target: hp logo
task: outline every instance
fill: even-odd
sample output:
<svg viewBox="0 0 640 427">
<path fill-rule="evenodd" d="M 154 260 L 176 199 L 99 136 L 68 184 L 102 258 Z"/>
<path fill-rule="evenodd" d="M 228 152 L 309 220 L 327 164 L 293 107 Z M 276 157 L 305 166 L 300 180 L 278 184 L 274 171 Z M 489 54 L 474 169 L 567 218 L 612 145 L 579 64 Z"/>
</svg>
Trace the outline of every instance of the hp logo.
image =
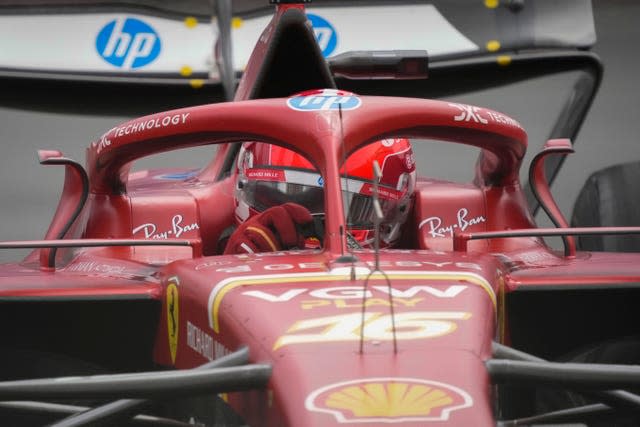
<svg viewBox="0 0 640 427">
<path fill-rule="evenodd" d="M 100 31 L 96 39 L 96 47 L 97 51 L 102 58 L 109 63 L 115 66 L 126 70 L 139 68 L 149 64 L 159 56 L 161 48 L 161 41 L 155 30 L 148 24 L 138 19 L 132 18 L 118 18 L 105 25 Z"/>
<path fill-rule="evenodd" d="M 287 99 L 287 105 L 291 108 L 298 111 L 325 111 L 342 109 L 343 110 L 352 110 L 360 107 L 362 102 L 359 97 L 351 93 L 337 90 L 326 89 L 317 91 L 310 91 L 291 98 Z"/>
<path fill-rule="evenodd" d="M 314 14 L 306 14 L 312 24 L 317 41 L 324 57 L 328 57 L 336 49 L 338 36 L 335 29 L 326 19 Z"/>
</svg>

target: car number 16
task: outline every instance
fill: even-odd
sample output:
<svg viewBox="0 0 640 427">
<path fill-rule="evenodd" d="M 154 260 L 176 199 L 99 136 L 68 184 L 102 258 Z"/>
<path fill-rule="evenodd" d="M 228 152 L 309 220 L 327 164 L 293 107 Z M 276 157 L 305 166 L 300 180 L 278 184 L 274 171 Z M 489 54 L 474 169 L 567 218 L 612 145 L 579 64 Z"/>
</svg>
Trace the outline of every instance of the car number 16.
<svg viewBox="0 0 640 427">
<path fill-rule="evenodd" d="M 397 340 L 410 340 L 439 337 L 454 332 L 457 328 L 457 323 L 453 320 L 465 320 L 471 318 L 471 313 L 465 312 L 404 312 L 393 315 L 377 312 L 368 312 L 363 315 L 359 312 L 342 315 L 308 319 L 296 322 L 288 329 L 286 334 L 280 337 L 274 345 L 274 350 L 283 346 L 292 344 L 349 341 L 359 341 L 362 332 L 364 340 L 388 341 L 394 338 L 393 327 L 395 323 L 395 336 Z M 308 332 L 314 329 L 320 329 L 314 333 Z"/>
</svg>

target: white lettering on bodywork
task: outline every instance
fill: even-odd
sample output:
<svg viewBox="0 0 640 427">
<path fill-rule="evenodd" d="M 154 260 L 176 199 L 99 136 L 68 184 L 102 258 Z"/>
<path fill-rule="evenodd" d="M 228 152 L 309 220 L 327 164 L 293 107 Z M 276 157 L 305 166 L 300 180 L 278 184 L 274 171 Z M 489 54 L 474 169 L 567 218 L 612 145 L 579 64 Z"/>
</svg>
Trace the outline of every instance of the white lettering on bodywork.
<svg viewBox="0 0 640 427">
<path fill-rule="evenodd" d="M 157 225 L 153 223 L 146 223 L 134 228 L 131 233 L 135 235 L 138 232 L 142 231 L 145 239 L 168 239 L 171 237 L 180 238 L 184 233 L 199 229 L 199 223 L 183 224 L 183 215 L 177 214 L 171 218 L 171 229 L 158 232 L 157 229 Z"/>
<path fill-rule="evenodd" d="M 210 361 L 214 359 L 214 350 L 213 339 L 212 337 L 190 322 L 187 322 L 187 345 L 192 349 Z"/>
<path fill-rule="evenodd" d="M 484 124 L 488 124 L 488 121 L 482 116 L 480 114 L 481 109 L 478 107 L 468 105 L 453 103 L 449 103 L 449 105 L 458 109 L 461 111 L 459 115 L 454 116 L 454 121 L 458 122 L 462 121 L 467 122 L 473 121 L 474 122 Z"/>
<path fill-rule="evenodd" d="M 443 225 L 443 221 L 441 217 L 435 216 L 427 218 L 419 223 L 419 229 L 426 225 L 429 227 L 427 233 L 432 237 L 452 237 L 456 228 L 461 231 L 465 231 L 470 226 L 486 222 L 486 218 L 481 215 L 468 218 L 468 211 L 465 207 L 458 210 L 456 217 L 456 223 Z"/>
<path fill-rule="evenodd" d="M 276 295 L 263 291 L 247 291 L 242 294 L 270 302 L 285 302 L 290 301 L 299 296 L 308 292 L 309 296 L 320 299 L 352 299 L 373 298 L 373 292 L 369 290 L 363 290 L 362 287 L 346 286 L 348 287 L 336 287 L 320 289 L 309 289 L 305 288 L 289 290 L 281 294 Z M 385 286 L 372 286 L 375 291 L 401 298 L 412 298 L 421 293 L 425 293 L 436 298 L 454 298 L 466 289 L 467 285 L 450 285 L 445 290 L 430 286 L 413 286 L 405 290 L 393 288 L 389 288 Z"/>
<path fill-rule="evenodd" d="M 111 129 L 101 136 L 100 141 L 96 144 L 94 144 L 97 153 L 99 154 L 106 148 L 112 145 L 112 140 L 121 136 L 134 134 L 146 130 L 156 128 L 160 128 L 178 125 L 185 124 L 190 114 L 189 112 L 183 113 L 162 116 L 157 118 L 144 121 L 129 122 L 128 124 Z"/>
<path fill-rule="evenodd" d="M 72 272 L 93 273 L 91 272 L 110 274 L 121 274 L 125 272 L 125 267 L 123 266 L 113 265 L 90 261 L 86 261 L 72 264 L 63 269 L 68 272 Z"/>
</svg>

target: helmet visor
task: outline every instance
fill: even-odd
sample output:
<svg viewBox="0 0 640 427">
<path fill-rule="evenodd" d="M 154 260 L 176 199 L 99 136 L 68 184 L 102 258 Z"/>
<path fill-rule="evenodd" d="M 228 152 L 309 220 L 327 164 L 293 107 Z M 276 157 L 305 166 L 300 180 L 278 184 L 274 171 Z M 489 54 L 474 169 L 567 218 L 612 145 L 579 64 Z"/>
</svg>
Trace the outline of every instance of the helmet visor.
<svg viewBox="0 0 640 427">
<path fill-rule="evenodd" d="M 313 214 L 325 214 L 323 180 L 320 174 L 293 170 L 267 169 L 248 169 L 245 176 L 241 176 L 238 187 L 238 197 L 255 210 L 261 212 L 273 206 L 277 206 L 289 202 L 297 203 L 305 207 Z M 366 181 L 348 178 L 342 178 L 342 189 L 344 209 L 347 213 L 347 226 L 359 229 L 373 229 L 375 211 L 373 205 L 373 184 Z M 379 186 L 379 193 L 380 204 L 385 218 L 396 209 L 401 197 L 401 192 L 385 186 Z"/>
</svg>

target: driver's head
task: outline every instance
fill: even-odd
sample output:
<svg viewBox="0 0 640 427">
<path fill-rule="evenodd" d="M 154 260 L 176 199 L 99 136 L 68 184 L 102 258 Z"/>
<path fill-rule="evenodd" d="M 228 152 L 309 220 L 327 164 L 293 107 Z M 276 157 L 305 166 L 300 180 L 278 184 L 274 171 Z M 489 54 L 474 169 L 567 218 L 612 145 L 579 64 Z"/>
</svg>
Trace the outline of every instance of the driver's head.
<svg viewBox="0 0 640 427">
<path fill-rule="evenodd" d="M 373 180 L 373 161 L 377 160 L 382 170 L 379 197 L 384 216 L 381 226 L 381 247 L 393 245 L 400 236 L 402 226 L 407 218 L 416 177 L 414 158 L 411 146 L 407 139 L 396 138 L 378 141 L 363 147 L 352 154 L 341 169 L 343 197 L 347 221 L 348 231 L 363 248 L 372 246 L 374 234 L 374 212 L 372 200 Z M 309 161 L 293 151 L 277 146 L 264 143 L 249 142 L 243 144 L 238 160 L 238 178 L 236 188 L 236 218 L 240 222 L 271 207 L 288 202 L 293 202 L 304 206 L 313 214 L 323 214 L 325 210 L 323 192 L 323 179 Z"/>
</svg>

